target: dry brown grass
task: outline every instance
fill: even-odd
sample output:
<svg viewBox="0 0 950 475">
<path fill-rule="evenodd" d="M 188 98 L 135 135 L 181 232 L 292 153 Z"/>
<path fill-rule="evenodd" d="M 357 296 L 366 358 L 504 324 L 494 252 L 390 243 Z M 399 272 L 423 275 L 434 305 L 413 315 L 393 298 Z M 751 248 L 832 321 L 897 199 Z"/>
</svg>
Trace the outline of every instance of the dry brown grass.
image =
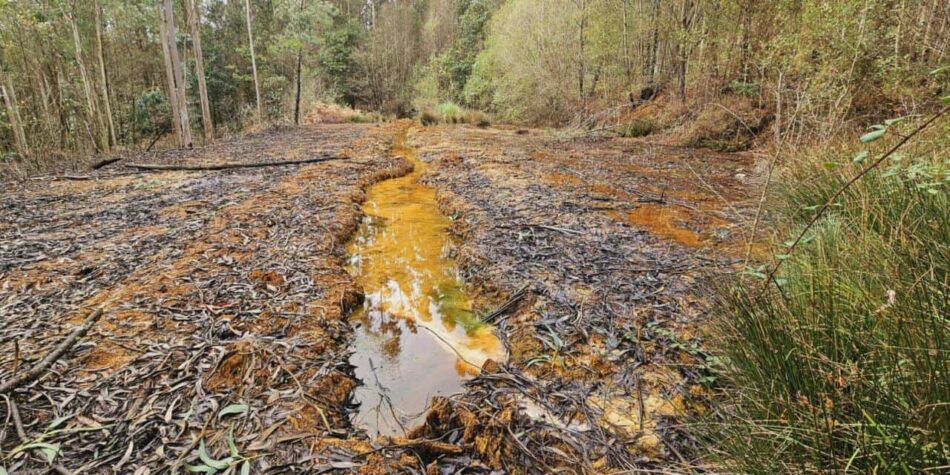
<svg viewBox="0 0 950 475">
<path fill-rule="evenodd" d="M 705 105 L 691 124 L 684 137 L 685 144 L 693 146 L 703 146 L 722 151 L 735 151 L 748 149 L 753 144 L 754 138 L 767 124 L 768 118 L 767 112 L 756 107 L 750 99 L 740 96 L 722 96 L 718 102 L 712 102 Z"/>
</svg>

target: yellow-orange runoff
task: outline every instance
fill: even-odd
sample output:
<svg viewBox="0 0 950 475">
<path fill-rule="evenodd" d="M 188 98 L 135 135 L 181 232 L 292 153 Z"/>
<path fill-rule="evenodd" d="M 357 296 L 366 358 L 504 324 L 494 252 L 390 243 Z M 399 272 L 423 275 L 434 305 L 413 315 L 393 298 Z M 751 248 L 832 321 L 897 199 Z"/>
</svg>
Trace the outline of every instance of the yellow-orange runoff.
<svg viewBox="0 0 950 475">
<path fill-rule="evenodd" d="M 372 432 L 390 435 L 398 434 L 402 429 L 394 417 L 398 413 L 400 418 L 423 409 L 430 396 L 459 391 L 463 379 L 476 373 L 488 358 L 498 361 L 506 359 L 505 349 L 490 327 L 477 320 L 459 277 L 456 263 L 448 255 L 452 245 L 447 228 L 452 222 L 439 212 L 434 189 L 419 182 L 425 166 L 412 149 L 405 146 L 405 134 L 399 134 L 393 152 L 411 161 L 415 168 L 409 175 L 377 183 L 369 189 L 362 209 L 368 217 L 348 247 L 350 258 L 349 271 L 363 287 L 366 298 L 365 305 L 351 317 L 358 324 L 352 361 L 358 377 L 370 388 L 356 394 L 361 403 L 362 425 Z M 383 408 L 390 403 L 374 394 L 385 392 L 395 408 Z"/>
</svg>

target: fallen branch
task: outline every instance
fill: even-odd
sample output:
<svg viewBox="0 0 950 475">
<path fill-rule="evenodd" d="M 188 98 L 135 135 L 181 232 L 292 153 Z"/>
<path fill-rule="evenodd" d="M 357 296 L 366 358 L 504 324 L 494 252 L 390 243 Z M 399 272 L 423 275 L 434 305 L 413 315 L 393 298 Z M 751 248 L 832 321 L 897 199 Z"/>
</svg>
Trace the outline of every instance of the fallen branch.
<svg viewBox="0 0 950 475">
<path fill-rule="evenodd" d="M 526 284 L 517 291 L 504 303 L 492 312 L 482 319 L 484 323 L 493 324 L 502 315 L 509 311 L 512 308 L 528 293 L 529 285 Z"/>
<path fill-rule="evenodd" d="M 102 168 L 113 163 L 115 163 L 122 160 L 122 158 L 110 158 L 106 159 L 103 159 L 92 165 L 91 170 L 97 170 Z"/>
<path fill-rule="evenodd" d="M 256 162 L 246 163 L 224 163 L 204 165 L 173 165 L 141 163 L 131 163 L 124 165 L 131 168 L 147 170 L 174 171 L 207 171 L 246 168 L 255 168 L 275 166 L 285 166 L 306 164 L 322 162 L 343 159 L 347 157 L 325 157 L 304 160 L 286 161 Z"/>
<path fill-rule="evenodd" d="M 42 374 L 67 352 L 96 323 L 103 313 L 103 308 L 99 307 L 87 316 L 83 323 L 64 339 L 58 346 L 33 368 L 13 377 L 0 385 L 0 394 L 5 394 L 25 383 L 34 380 Z"/>
<path fill-rule="evenodd" d="M 31 181 L 79 181 L 92 180 L 93 177 L 86 175 L 59 175 L 55 176 L 42 176 L 30 178 Z"/>
</svg>

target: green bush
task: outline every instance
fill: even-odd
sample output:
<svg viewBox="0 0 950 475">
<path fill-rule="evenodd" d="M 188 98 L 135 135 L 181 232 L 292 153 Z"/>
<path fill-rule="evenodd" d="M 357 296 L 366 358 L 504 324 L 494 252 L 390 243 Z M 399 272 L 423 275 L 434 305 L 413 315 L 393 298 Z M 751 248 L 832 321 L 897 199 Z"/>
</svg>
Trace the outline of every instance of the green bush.
<svg viewBox="0 0 950 475">
<path fill-rule="evenodd" d="M 483 112 L 477 110 L 465 109 L 453 103 L 448 102 L 440 104 L 433 109 L 429 108 L 425 108 L 418 114 L 418 118 L 422 124 L 426 126 L 440 123 L 451 124 L 458 124 L 465 123 L 475 125 L 479 127 L 487 127 L 491 125 L 491 120 L 489 116 Z"/>
<path fill-rule="evenodd" d="M 641 137 L 646 136 L 652 133 L 655 127 L 655 125 L 653 121 L 646 119 L 637 119 L 619 126 L 616 133 L 622 137 Z"/>
<path fill-rule="evenodd" d="M 793 256 L 777 256 L 785 261 L 771 290 L 762 294 L 763 269 L 751 270 L 732 287 L 721 289 L 715 306 L 718 356 L 722 359 L 726 390 L 705 435 L 725 466 L 740 473 L 826 472 L 831 473 L 916 473 L 950 464 L 950 296 L 948 290 L 950 259 L 950 163 L 945 152 L 950 144 L 950 127 L 944 125 L 943 137 L 911 146 L 914 155 L 895 156 L 883 170 L 873 171 L 849 190 L 808 235 Z M 797 236 L 819 207 L 862 166 L 850 163 L 852 155 L 826 150 L 811 158 L 798 158 L 777 191 L 777 229 L 782 237 Z"/>
<path fill-rule="evenodd" d="M 436 108 L 444 123 L 452 123 L 452 124 L 461 122 L 462 116 L 462 108 L 456 104 L 449 102 L 438 104 L 437 108 Z"/>
</svg>

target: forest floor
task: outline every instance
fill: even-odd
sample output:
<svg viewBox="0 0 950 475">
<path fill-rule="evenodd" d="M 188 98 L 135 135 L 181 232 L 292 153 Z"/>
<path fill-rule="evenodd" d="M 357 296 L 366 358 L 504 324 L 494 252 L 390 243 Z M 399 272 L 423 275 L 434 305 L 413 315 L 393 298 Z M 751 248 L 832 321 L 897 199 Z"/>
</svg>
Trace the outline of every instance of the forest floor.
<svg viewBox="0 0 950 475">
<path fill-rule="evenodd" d="M 711 375 L 706 368 L 703 289 L 715 275 L 734 271 L 745 254 L 743 233 L 755 201 L 751 158 L 624 139 L 556 140 L 538 131 L 451 126 L 421 127 L 405 121 L 378 125 L 336 124 L 270 131 L 193 150 L 151 153 L 135 161 L 172 164 L 298 160 L 328 155 L 343 159 L 303 165 L 211 171 L 138 171 L 117 163 L 91 173 L 89 180 L 34 180 L 8 185 L 0 194 L 0 382 L 35 366 L 97 307 L 105 309 L 97 324 L 51 368 L 3 397 L 0 407 L 0 463 L 10 474 L 44 472 L 52 464 L 59 473 L 180 473 L 187 463 L 237 473 L 246 460 L 254 473 L 345 471 L 450 473 L 465 467 L 477 471 L 602 473 L 638 468 L 684 471 L 703 465 L 683 419 L 704 410 Z M 458 263 L 483 315 L 488 315 L 511 355 L 507 362 L 489 363 L 460 396 L 433 399 L 426 422 L 403 437 L 370 439 L 350 424 L 352 391 L 358 385 L 348 361 L 353 328 L 346 319 L 362 295 L 346 268 L 346 243 L 358 227 L 365 190 L 373 183 L 410 172 L 411 164 L 391 152 L 396 140 L 405 140 L 430 167 L 423 180 L 436 189 L 442 211 L 454 219 Z"/>
</svg>

